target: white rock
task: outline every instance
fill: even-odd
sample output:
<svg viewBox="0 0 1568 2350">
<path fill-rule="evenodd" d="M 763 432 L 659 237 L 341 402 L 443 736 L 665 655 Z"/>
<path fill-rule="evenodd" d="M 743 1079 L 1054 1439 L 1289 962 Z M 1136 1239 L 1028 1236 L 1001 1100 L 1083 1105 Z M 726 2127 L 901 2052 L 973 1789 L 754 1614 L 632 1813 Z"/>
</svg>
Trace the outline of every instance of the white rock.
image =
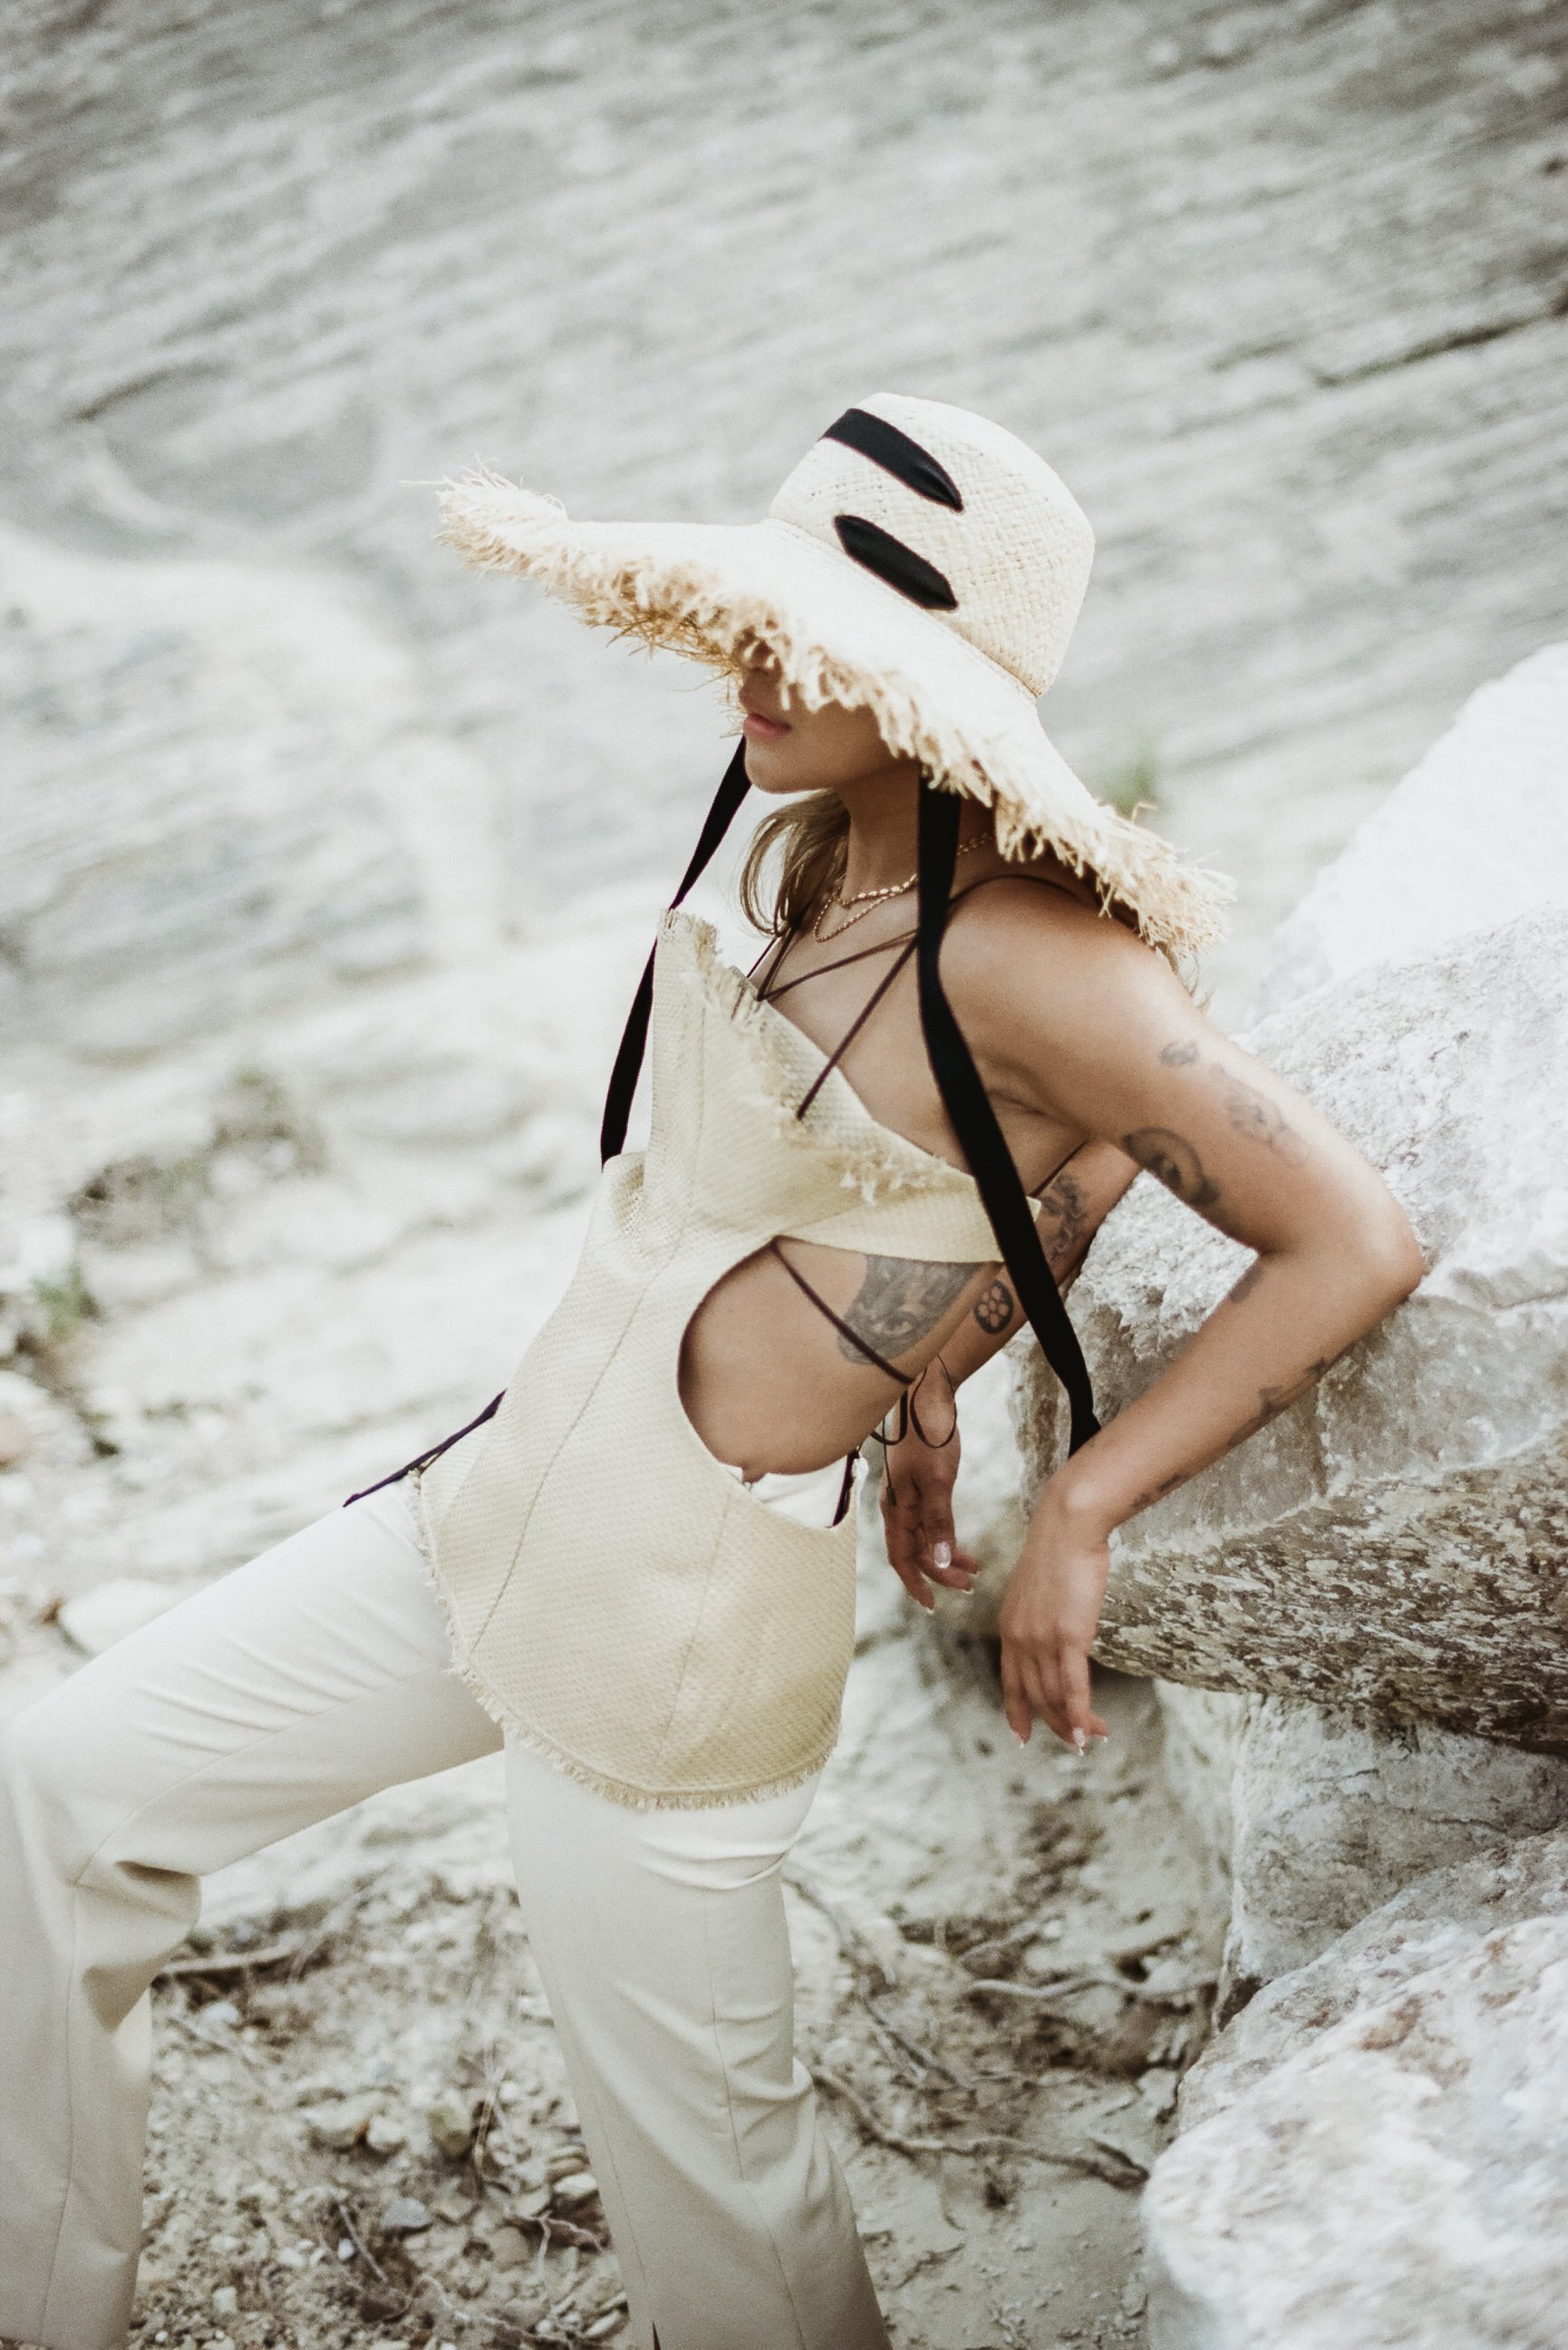
<svg viewBox="0 0 1568 2350">
<path fill-rule="evenodd" d="M 1568 901 L 1568 643 L 1546 647 L 1471 696 L 1455 723 L 1366 820 L 1276 932 L 1254 1005 L 1258 1014 L 1271 1013 L 1324 983 L 1383 961 L 1402 960 L 1515 919 L 1533 907 Z"/>
<path fill-rule="evenodd" d="M 1543 1915 L 1568 1917 L 1568 1833 L 1561 1831 L 1496 1845 L 1460 1865 L 1428 1871 L 1333 1942 L 1320 1956 L 1268 1984 L 1210 2046 L 1181 2083 L 1182 2125 L 1189 2129 L 1239 2101 L 1272 2070 L 1353 2013 L 1386 2005 L 1410 1980 L 1471 1953 L 1496 1930 Z"/>
<path fill-rule="evenodd" d="M 110 1580 L 63 1603 L 57 1618 L 61 1629 L 75 1646 L 92 1657 L 101 1653 L 120 1639 L 140 1629 L 175 1605 L 182 1594 L 166 1586 L 133 1576 Z"/>
<path fill-rule="evenodd" d="M 1568 911 L 1546 910 L 1415 963 L 1379 967 L 1321 990 L 1251 1033 L 1251 1048 L 1296 1084 L 1383 1170 L 1412 1218 L 1431 1270 L 1415 1295 L 1262 1433 L 1120 1530 L 1099 1653 L 1123 1669 L 1215 1688 L 1259 1689 L 1369 1712 L 1392 1724 L 1428 1721 L 1547 1750 L 1568 1750 Z M 1097 1239 L 1075 1293 L 1074 1312 L 1107 1414 L 1139 1394 L 1217 1305 L 1248 1256 L 1148 1179 L 1140 1179 Z M 1040 1415 L 1030 1424 L 1038 1472 L 1055 1453 L 1055 1386 L 1033 1364 Z"/>
<path fill-rule="evenodd" d="M 451 2090 L 439 2093 L 426 2106 L 426 2117 L 431 2141 L 441 2154 L 452 2159 L 461 2158 L 468 2150 L 473 2133 L 473 2116 L 470 2101 Z"/>
<path fill-rule="evenodd" d="M 1394 1730 L 1336 1708 L 1166 1686 L 1162 1690 L 1168 1774 L 1215 1864 L 1236 1874 L 1221 2012 L 1282 1970 L 1296 1966 L 1412 1877 L 1495 1834 L 1531 1833 L 1568 1814 L 1568 1778 L 1562 1765 L 1428 1724 Z M 1549 647 L 1471 698 L 1456 724 L 1357 832 L 1280 931 L 1262 993 L 1265 1008 L 1396 956 L 1449 951 L 1457 941 L 1568 896 L 1568 646 Z M 1560 1207 L 1548 1190 L 1535 1227 L 1480 1210 L 1463 1246 L 1469 1271 L 1457 1284 L 1477 1302 L 1490 1294 L 1505 1339 L 1511 1298 L 1529 1309 L 1559 1278 L 1550 1268 Z M 1506 1508 L 1500 1548 L 1520 1533 Z"/>
<path fill-rule="evenodd" d="M 1355 2006 L 1182 2138 L 1158 2164 L 1143 2205 L 1151 2350 L 1548 2350 L 1560 2340 L 1568 2271 L 1568 1918 L 1558 1913 L 1504 1926 L 1460 1952 L 1410 1974 L 1380 2003 Z M 1320 1980 L 1321 2005 L 1334 2013 L 1334 1987 Z M 1330 1960 L 1307 1973 L 1333 1977 Z"/>
<path fill-rule="evenodd" d="M 1540 1754 L 1420 1723 L 1392 1732 L 1334 1709 L 1267 1698 L 1251 1700 L 1236 1744 L 1231 1792 L 1233 1906 L 1225 1952 L 1220 2012 L 1231 2012 L 1261 1984 L 1302 1966 L 1414 1879 L 1496 1845 L 1500 1835 L 1533 1835 L 1568 1820 L 1568 1757 Z"/>
</svg>

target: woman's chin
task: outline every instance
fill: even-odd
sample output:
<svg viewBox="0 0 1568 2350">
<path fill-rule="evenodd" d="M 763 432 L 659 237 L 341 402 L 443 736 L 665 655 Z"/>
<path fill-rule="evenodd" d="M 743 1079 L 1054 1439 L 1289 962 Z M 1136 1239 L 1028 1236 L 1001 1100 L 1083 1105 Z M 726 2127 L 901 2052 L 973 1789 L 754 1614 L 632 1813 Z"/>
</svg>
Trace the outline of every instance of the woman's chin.
<svg viewBox="0 0 1568 2350">
<path fill-rule="evenodd" d="M 750 785 L 765 795 L 788 795 L 813 789 L 813 779 L 794 772 L 801 763 L 789 757 L 789 741 L 787 736 L 775 744 L 748 739 L 745 745 L 745 772 Z"/>
</svg>

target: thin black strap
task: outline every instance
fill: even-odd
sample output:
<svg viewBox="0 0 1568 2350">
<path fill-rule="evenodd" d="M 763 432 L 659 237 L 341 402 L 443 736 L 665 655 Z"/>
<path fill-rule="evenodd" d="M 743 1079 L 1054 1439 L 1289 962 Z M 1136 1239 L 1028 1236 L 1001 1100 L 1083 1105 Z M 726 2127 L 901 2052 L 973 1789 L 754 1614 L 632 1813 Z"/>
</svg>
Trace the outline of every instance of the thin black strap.
<svg viewBox="0 0 1568 2350">
<path fill-rule="evenodd" d="M 782 994 L 803 983 L 888 951 L 915 938 L 916 932 L 909 931 L 875 943 L 833 962 L 817 965 L 773 990 L 765 981 L 758 992 L 761 1000 L 774 1003 Z M 784 934 L 786 946 L 791 934 Z"/>
<path fill-rule="evenodd" d="M 804 1118 L 828 1077 L 917 951 L 918 940 L 911 938 L 890 969 L 885 973 L 812 1083 L 794 1113 L 797 1119 Z"/>
<path fill-rule="evenodd" d="M 347 1497 L 345 1507 L 401 1480 L 415 1471 L 423 1470 L 462 1439 L 493 1417 L 504 1399 L 504 1389 L 494 1397 L 470 1422 L 397 1470 L 370 1486 Z"/>
<path fill-rule="evenodd" d="M 600 1134 L 601 1162 L 607 1160 L 622 1149 L 633 1097 L 645 1053 L 652 1001 L 657 945 L 651 951 L 639 984 L 614 1064 L 607 1094 Z M 744 741 L 738 743 L 707 815 L 696 847 L 670 905 L 678 908 L 711 860 L 749 789 L 744 761 Z"/>
<path fill-rule="evenodd" d="M 919 903 L 918 972 L 920 1015 L 932 1071 L 1020 1299 L 1052 1368 L 1066 1391 L 1070 1409 L 1070 1450 L 1075 1451 L 1099 1430 L 1088 1370 L 1040 1240 L 1021 1179 L 940 976 L 940 956 L 956 859 L 961 808 L 958 794 L 939 789 L 922 776 L 919 807 Z"/>
<path fill-rule="evenodd" d="M 856 1463 L 859 1456 L 857 1451 L 851 1451 L 846 1455 L 843 1477 L 832 1524 L 836 1527 L 847 1513 L 853 1495 Z"/>
<path fill-rule="evenodd" d="M 903 1373 L 868 1345 L 821 1296 L 813 1285 L 784 1254 L 776 1237 L 766 1243 L 794 1283 L 842 1336 L 872 1364 L 905 1389 L 912 1384 L 912 1375 Z"/>
</svg>

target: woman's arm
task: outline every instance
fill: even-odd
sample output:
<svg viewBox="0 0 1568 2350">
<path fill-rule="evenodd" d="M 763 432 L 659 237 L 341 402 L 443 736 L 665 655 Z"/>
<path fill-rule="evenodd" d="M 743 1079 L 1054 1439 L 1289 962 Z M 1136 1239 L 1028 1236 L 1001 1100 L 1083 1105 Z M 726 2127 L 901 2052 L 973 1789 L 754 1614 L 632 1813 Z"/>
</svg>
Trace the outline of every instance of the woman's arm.
<svg viewBox="0 0 1568 2350">
<path fill-rule="evenodd" d="M 898 1442 L 888 1446 L 881 1492 L 881 1509 L 888 1559 L 912 1597 L 927 1610 L 935 1607 L 933 1583 L 966 1593 L 971 1589 L 980 1562 L 957 1545 L 951 1503 L 961 1451 L 956 1428 L 950 1442 L 926 1443 L 913 1420 Z M 1095 1140 L 1082 1146 L 1043 1191 L 1037 1228 L 1051 1270 L 1061 1285 L 1071 1282 L 1103 1220 L 1137 1178 L 1138 1168 L 1117 1146 Z M 952 1419 L 944 1388 L 960 1386 L 1016 1336 L 1023 1320 L 1009 1274 L 1000 1265 L 929 1372 L 921 1396 L 936 1391 L 931 1435 L 943 1434 Z"/>
<path fill-rule="evenodd" d="M 953 997 L 994 1081 L 1089 1134 L 1113 1143 L 1212 1224 L 1256 1251 L 1256 1258 L 1179 1357 L 1149 1388 L 1046 1482 L 1001 1612 L 1003 1694 L 1010 1726 L 1026 1741 L 1035 1714 L 1075 1747 L 1106 1731 L 1091 1709 L 1088 1654 L 1098 1627 L 1113 1529 L 1265 1425 L 1417 1286 L 1424 1267 L 1410 1225 L 1376 1170 L 1306 1099 L 1211 1026 L 1165 963 L 1118 927 L 1064 908 L 1044 922 L 1016 900 L 1002 921 L 969 927 Z"/>
</svg>

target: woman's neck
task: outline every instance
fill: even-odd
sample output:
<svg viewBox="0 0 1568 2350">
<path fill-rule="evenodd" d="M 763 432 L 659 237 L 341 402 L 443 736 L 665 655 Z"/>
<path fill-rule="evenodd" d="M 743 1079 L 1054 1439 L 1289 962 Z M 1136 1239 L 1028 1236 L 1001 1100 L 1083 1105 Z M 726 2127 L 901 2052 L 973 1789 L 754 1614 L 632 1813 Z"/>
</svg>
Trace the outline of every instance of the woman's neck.
<svg viewBox="0 0 1568 2350">
<path fill-rule="evenodd" d="M 860 782 L 836 787 L 850 818 L 842 895 L 846 899 L 858 894 L 906 883 L 918 868 L 919 768 L 915 761 L 904 761 Z M 986 810 L 966 800 L 961 817 L 961 843 L 990 829 Z"/>
</svg>

